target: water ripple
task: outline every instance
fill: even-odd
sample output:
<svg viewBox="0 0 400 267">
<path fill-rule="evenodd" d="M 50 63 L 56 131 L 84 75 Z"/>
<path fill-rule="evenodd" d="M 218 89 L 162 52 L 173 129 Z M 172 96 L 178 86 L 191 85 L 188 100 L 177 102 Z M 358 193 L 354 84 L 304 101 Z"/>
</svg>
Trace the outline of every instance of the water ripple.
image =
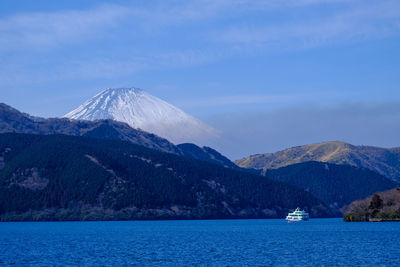
<svg viewBox="0 0 400 267">
<path fill-rule="evenodd" d="M 100 222 L 0 223 L 0 265 L 73 266 L 185 266 L 192 265 L 215 266 L 396 266 L 400 257 L 400 223 L 345 223 L 338 219 L 314 219 L 303 223 L 289 224 L 282 220 L 250 220 L 158 221 Z"/>
</svg>

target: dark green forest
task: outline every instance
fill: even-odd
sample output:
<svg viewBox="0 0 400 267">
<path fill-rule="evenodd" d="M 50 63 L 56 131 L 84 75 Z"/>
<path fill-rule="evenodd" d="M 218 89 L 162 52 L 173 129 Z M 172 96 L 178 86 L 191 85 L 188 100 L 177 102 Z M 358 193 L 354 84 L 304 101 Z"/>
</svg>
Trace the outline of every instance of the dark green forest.
<svg viewBox="0 0 400 267">
<path fill-rule="evenodd" d="M 399 184 L 375 172 L 366 169 L 354 167 L 349 165 L 339 165 L 327 163 L 311 161 L 292 165 L 274 170 L 268 170 L 265 175 L 271 179 L 288 183 L 308 191 L 333 208 L 339 209 L 355 200 L 364 198 L 376 192 L 392 189 Z"/>
<path fill-rule="evenodd" d="M 213 164 L 150 149 L 124 141 L 92 139 L 93 138 L 61 135 L 34 135 L 10 133 L 0 135 L 0 155 L 3 162 L 0 165 L 0 215 L 2 220 L 69 220 L 137 219 L 214 218 L 252 218 L 283 217 L 289 209 L 300 206 L 310 211 L 313 216 L 331 216 L 329 208 L 311 194 L 293 186 L 263 177 Z"/>
</svg>

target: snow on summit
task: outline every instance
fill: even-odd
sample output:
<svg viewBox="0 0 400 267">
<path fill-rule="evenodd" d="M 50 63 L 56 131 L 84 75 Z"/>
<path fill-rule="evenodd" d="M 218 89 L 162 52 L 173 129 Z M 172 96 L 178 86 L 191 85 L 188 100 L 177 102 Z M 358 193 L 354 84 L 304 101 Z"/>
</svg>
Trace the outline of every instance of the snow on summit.
<svg viewBox="0 0 400 267">
<path fill-rule="evenodd" d="M 140 89 L 134 88 L 121 88 L 117 89 L 107 89 L 96 95 L 74 110 L 63 116 L 71 119 L 86 120 L 112 119 L 118 121 L 125 122 L 134 128 L 138 128 L 165 138 L 177 144 L 187 142 L 202 143 L 217 136 L 217 131 L 199 120 L 187 114 L 178 108 Z"/>
</svg>

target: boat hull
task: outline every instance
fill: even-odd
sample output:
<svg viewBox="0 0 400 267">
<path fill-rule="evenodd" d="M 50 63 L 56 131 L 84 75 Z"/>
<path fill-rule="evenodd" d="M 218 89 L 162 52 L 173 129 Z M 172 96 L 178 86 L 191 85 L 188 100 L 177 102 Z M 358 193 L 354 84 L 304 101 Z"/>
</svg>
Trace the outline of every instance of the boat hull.
<svg viewBox="0 0 400 267">
<path fill-rule="evenodd" d="M 297 222 L 304 221 L 308 221 L 308 218 L 300 219 L 290 219 L 286 218 L 286 221 L 291 222 Z"/>
</svg>

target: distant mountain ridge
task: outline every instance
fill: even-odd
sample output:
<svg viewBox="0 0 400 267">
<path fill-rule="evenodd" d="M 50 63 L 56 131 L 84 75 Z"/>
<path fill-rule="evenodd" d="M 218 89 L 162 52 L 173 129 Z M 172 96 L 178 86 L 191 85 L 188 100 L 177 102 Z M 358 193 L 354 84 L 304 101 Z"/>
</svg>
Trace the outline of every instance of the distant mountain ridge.
<svg viewBox="0 0 400 267">
<path fill-rule="evenodd" d="M 65 118 L 50 118 L 48 119 L 30 116 L 29 114 L 23 113 L 3 103 L 0 103 L 0 133 L 10 133 L 8 132 L 35 134 L 47 135 L 52 134 L 61 134 L 79 136 L 86 136 L 94 138 L 120 140 L 127 141 L 153 149 L 161 151 L 203 160 L 214 163 L 233 168 L 238 168 L 234 163 L 211 148 L 201 148 L 193 144 L 189 147 L 185 145 L 177 146 L 167 140 L 156 135 L 139 129 L 133 129 L 128 124 L 111 120 L 100 120 L 92 121 L 76 120 Z M 191 153 L 195 146 L 197 153 Z M 187 152 L 184 148 L 188 148 Z"/>
<path fill-rule="evenodd" d="M 243 168 L 252 168 L 261 170 L 265 173 L 267 169 L 275 169 L 297 163 L 312 161 L 327 162 L 337 164 L 345 164 L 368 169 L 374 171 L 395 181 L 400 182 L 400 148 L 383 148 L 368 146 L 357 146 L 342 142 L 327 142 L 322 143 L 293 147 L 279 152 L 254 155 L 235 161 L 237 165 Z"/>
<path fill-rule="evenodd" d="M 139 128 L 148 132 L 154 133 L 173 142 L 175 144 L 188 142 L 193 143 L 201 143 L 206 140 L 217 136 L 217 131 L 199 120 L 187 114 L 180 109 L 138 88 L 109 88 L 96 95 L 74 110 L 64 115 L 64 117 L 81 120 L 88 120 L 111 119 L 129 124 L 132 128 Z"/>
</svg>

